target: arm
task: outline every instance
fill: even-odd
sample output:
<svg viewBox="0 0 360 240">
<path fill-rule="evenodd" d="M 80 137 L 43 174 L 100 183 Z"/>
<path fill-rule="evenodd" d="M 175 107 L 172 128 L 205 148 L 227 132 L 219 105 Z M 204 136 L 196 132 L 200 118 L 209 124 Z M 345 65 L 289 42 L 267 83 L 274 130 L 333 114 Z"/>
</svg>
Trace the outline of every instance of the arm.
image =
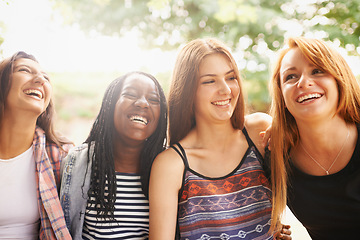
<svg viewBox="0 0 360 240">
<path fill-rule="evenodd" d="M 174 239 L 176 229 L 178 202 L 178 193 L 181 187 L 184 168 L 184 165 L 179 155 L 172 149 L 169 149 L 158 155 L 152 166 L 150 178 L 149 193 L 149 240 L 165 240 Z"/>
<path fill-rule="evenodd" d="M 265 113 L 258 112 L 246 116 L 245 119 L 245 126 L 248 132 L 250 137 L 262 155 L 264 156 L 265 150 L 265 146 L 263 138 L 263 132 L 267 131 L 270 126 L 271 126 L 272 120 L 271 116 Z"/>
</svg>

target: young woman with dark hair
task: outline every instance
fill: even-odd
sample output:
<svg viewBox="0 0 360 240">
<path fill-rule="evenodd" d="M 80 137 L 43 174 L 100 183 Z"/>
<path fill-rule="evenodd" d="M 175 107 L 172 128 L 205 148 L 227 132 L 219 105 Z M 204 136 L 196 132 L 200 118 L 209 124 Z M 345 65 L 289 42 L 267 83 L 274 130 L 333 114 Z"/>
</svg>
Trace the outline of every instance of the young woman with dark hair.
<svg viewBox="0 0 360 240">
<path fill-rule="evenodd" d="M 61 189 L 61 202 L 64 209 L 66 222 L 71 234 L 74 239 L 102 239 L 106 238 L 129 239 L 148 239 L 148 184 L 151 164 L 157 154 L 164 150 L 166 143 L 167 113 L 167 106 L 165 96 L 161 87 L 157 80 L 149 74 L 142 72 L 131 72 L 113 81 L 106 90 L 100 111 L 94 123 L 90 133 L 84 144 L 73 149 L 66 159 L 66 163 L 62 169 L 63 175 Z"/>
<path fill-rule="evenodd" d="M 0 64 L 0 77 L 1 81 L 0 94 L 0 224 L 0 239 L 72 239 L 66 227 L 63 214 L 58 195 L 58 189 L 60 182 L 60 165 L 68 150 L 73 144 L 61 137 L 53 129 L 54 113 L 54 107 L 52 101 L 52 88 L 49 77 L 34 57 L 24 52 L 17 52 L 11 57 L 3 60 Z"/>
</svg>

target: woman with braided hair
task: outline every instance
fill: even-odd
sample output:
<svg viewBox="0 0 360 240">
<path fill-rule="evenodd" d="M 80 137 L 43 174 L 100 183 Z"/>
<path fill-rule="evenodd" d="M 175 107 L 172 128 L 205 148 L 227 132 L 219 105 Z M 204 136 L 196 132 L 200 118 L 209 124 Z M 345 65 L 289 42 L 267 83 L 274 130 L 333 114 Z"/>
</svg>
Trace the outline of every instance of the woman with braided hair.
<svg viewBox="0 0 360 240">
<path fill-rule="evenodd" d="M 142 72 L 131 72 L 114 80 L 106 90 L 100 111 L 94 123 L 91 131 L 85 142 L 70 152 L 62 169 L 63 174 L 61 190 L 61 201 L 65 216 L 66 222 L 71 234 L 74 239 L 102 239 L 106 238 L 127 239 L 148 239 L 149 223 L 148 217 L 149 213 L 147 196 L 150 167 L 155 156 L 163 150 L 166 144 L 167 108 L 165 97 L 162 88 L 156 79 L 149 74 Z"/>
</svg>

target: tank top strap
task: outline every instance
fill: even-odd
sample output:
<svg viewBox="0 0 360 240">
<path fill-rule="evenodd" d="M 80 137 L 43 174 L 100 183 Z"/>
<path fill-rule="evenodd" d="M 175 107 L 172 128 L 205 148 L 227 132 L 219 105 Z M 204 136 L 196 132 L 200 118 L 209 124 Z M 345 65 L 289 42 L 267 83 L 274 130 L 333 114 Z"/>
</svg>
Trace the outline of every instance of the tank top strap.
<svg viewBox="0 0 360 240">
<path fill-rule="evenodd" d="M 172 148 L 178 153 L 182 160 L 185 166 L 185 169 L 189 169 L 189 166 L 187 158 L 185 151 L 181 145 L 180 143 L 176 143 L 170 147 Z"/>
<path fill-rule="evenodd" d="M 242 129 L 242 131 L 245 136 L 249 146 L 249 148 L 253 146 L 255 146 L 255 145 L 248 134 L 248 133 L 245 127 Z"/>
</svg>

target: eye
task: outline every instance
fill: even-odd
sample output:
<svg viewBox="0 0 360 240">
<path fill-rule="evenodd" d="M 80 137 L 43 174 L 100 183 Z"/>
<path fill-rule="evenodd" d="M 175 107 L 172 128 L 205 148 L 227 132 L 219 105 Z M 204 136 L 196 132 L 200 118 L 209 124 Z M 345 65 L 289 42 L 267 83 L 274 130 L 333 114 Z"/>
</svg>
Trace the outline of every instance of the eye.
<svg viewBox="0 0 360 240">
<path fill-rule="evenodd" d="M 320 69 L 314 69 L 312 72 L 312 74 L 320 74 L 325 73 Z"/>
<path fill-rule="evenodd" d="M 50 79 L 47 75 L 43 75 L 44 78 L 48 81 L 50 81 Z"/>
<path fill-rule="evenodd" d="M 123 92 L 122 95 L 128 98 L 134 99 L 137 98 L 137 94 L 130 92 Z"/>
<path fill-rule="evenodd" d="M 228 81 L 232 81 L 237 80 L 237 77 L 235 76 L 231 76 L 227 78 Z"/>
<path fill-rule="evenodd" d="M 215 82 L 215 80 L 211 79 L 207 80 L 203 80 L 205 81 L 201 82 L 201 84 L 210 84 Z"/>
<path fill-rule="evenodd" d="M 160 99 L 157 97 L 149 97 L 148 100 L 151 104 L 159 104 L 160 103 Z"/>
<path fill-rule="evenodd" d="M 296 78 L 296 75 L 294 74 L 290 74 L 286 76 L 285 81 L 288 81 Z"/>
<path fill-rule="evenodd" d="M 31 70 L 29 68 L 25 67 L 22 67 L 18 68 L 18 71 L 21 72 L 31 73 Z"/>
</svg>

